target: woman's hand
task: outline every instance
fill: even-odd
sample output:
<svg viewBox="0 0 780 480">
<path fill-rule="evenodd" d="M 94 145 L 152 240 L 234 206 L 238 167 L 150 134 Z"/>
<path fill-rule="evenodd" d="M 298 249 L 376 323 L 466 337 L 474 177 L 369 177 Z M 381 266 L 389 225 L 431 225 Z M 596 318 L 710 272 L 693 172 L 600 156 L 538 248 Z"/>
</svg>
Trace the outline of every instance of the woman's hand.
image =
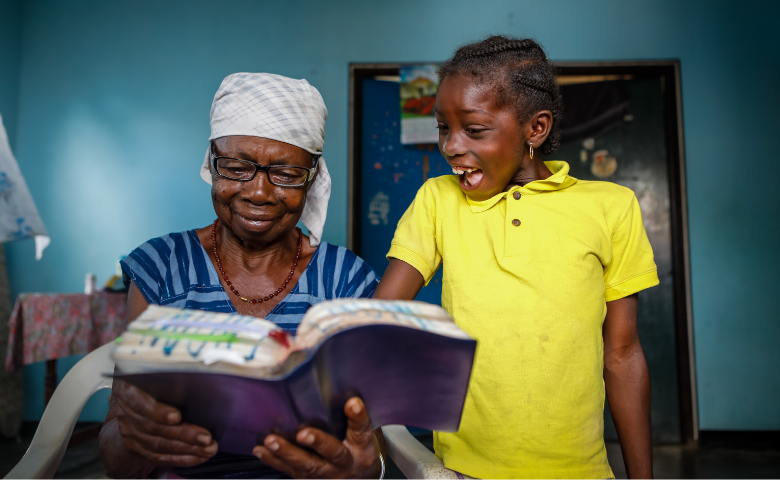
<svg viewBox="0 0 780 480">
<path fill-rule="evenodd" d="M 145 392 L 125 382 L 115 381 L 112 395 L 117 407 L 116 418 L 124 449 L 140 457 L 151 465 L 185 467 L 192 466 L 205 462 L 217 452 L 218 447 L 208 430 L 198 426 L 182 422 L 181 413 L 175 408 L 158 402 Z"/>
<path fill-rule="evenodd" d="M 276 435 L 270 435 L 265 438 L 263 446 L 257 445 L 252 452 L 266 464 L 295 478 L 379 478 L 381 466 L 375 446 L 373 429 L 364 404 L 358 397 L 353 397 L 346 402 L 344 410 L 348 418 L 348 430 L 344 442 L 315 428 L 303 428 L 296 436 L 297 443 L 314 451 L 305 450 Z"/>
</svg>

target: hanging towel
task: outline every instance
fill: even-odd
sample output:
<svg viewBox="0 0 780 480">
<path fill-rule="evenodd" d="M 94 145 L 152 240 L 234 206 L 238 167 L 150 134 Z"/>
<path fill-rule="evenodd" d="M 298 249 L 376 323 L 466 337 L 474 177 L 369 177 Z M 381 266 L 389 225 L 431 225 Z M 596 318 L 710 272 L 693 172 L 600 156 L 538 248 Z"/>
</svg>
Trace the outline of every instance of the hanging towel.
<svg viewBox="0 0 780 480">
<path fill-rule="evenodd" d="M 14 156 L 10 148 L 8 138 L 0 115 L 0 243 L 35 238 L 36 259 L 40 260 L 43 251 L 50 242 L 50 238 L 44 225 Z"/>
</svg>

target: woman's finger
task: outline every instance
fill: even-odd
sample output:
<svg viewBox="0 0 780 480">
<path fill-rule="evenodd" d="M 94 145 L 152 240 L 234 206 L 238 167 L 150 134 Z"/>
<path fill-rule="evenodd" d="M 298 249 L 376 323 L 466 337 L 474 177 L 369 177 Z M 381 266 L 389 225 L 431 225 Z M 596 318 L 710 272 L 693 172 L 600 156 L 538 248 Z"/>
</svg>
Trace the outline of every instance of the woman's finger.
<svg viewBox="0 0 780 480">
<path fill-rule="evenodd" d="M 144 430 L 150 434 L 180 441 L 189 444 L 200 446 L 210 446 L 213 442 L 213 438 L 209 431 L 202 427 L 187 423 L 182 423 L 178 425 L 163 425 L 155 423 L 145 425 Z"/>
<path fill-rule="evenodd" d="M 359 397 L 351 397 L 345 404 L 344 411 L 348 418 L 348 426 L 346 440 L 350 444 L 358 446 L 373 445 L 373 429 L 365 405 Z"/>
<path fill-rule="evenodd" d="M 339 467 L 347 468 L 351 466 L 352 462 L 352 453 L 344 445 L 340 440 L 318 429 L 312 428 L 307 428 L 300 431 L 296 436 L 297 443 L 305 447 L 311 448 L 327 461 Z"/>
<path fill-rule="evenodd" d="M 125 382 L 119 382 L 119 387 L 116 391 L 116 399 L 123 407 L 133 411 L 158 423 L 173 425 L 181 422 L 181 414 L 177 408 L 158 402 L 148 394 L 140 389 Z"/>
<path fill-rule="evenodd" d="M 208 458 L 212 457 L 217 452 L 218 448 L 217 442 L 212 440 L 210 444 L 206 445 L 195 444 L 182 441 L 175 438 L 169 438 L 157 435 L 151 435 L 133 426 L 125 427 L 124 432 L 120 424 L 120 432 L 122 432 L 123 438 L 128 437 L 132 438 L 140 448 L 160 454 L 191 455 Z"/>
<path fill-rule="evenodd" d="M 276 463 L 272 465 L 275 469 L 277 464 L 283 464 L 286 466 L 281 470 L 297 478 L 321 478 L 325 476 L 329 477 L 333 474 L 325 475 L 329 470 L 329 465 L 324 459 L 297 446 L 276 435 L 270 435 L 265 438 L 264 443 L 265 450 L 269 455 L 265 455 L 262 449 L 255 447 L 253 453 L 260 452 L 259 458 L 266 463 L 269 461 Z"/>
<path fill-rule="evenodd" d="M 194 445 L 207 446 L 212 443 L 212 437 L 209 431 L 202 427 L 187 423 L 183 423 L 176 425 L 166 425 L 155 422 L 130 409 L 122 408 L 120 403 L 120 411 L 117 416 L 119 419 L 120 423 L 131 422 L 135 427 L 144 432 L 151 435 L 164 437 L 177 440 Z"/>
<path fill-rule="evenodd" d="M 253 454 L 264 463 L 272 468 L 282 472 L 293 478 L 302 478 L 302 476 L 297 475 L 293 466 L 289 465 L 284 461 L 277 457 L 266 447 L 259 445 L 253 448 Z"/>
<path fill-rule="evenodd" d="M 164 466 L 187 467 L 194 466 L 203 463 L 211 457 L 209 456 L 202 457 L 197 455 L 176 454 L 151 451 L 140 444 L 133 439 L 128 439 L 128 441 L 123 441 L 124 448 L 143 457 L 148 462 L 156 466 Z"/>
</svg>

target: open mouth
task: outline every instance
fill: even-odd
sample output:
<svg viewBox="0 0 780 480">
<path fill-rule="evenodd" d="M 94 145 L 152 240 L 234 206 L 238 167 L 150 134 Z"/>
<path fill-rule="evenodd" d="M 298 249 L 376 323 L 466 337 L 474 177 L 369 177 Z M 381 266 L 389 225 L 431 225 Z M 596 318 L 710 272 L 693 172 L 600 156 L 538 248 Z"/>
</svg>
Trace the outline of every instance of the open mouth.
<svg viewBox="0 0 780 480">
<path fill-rule="evenodd" d="M 481 181 L 485 173 L 480 169 L 470 167 L 456 166 L 452 166 L 452 170 L 454 174 L 458 175 L 461 187 L 467 190 L 476 188 Z"/>
</svg>

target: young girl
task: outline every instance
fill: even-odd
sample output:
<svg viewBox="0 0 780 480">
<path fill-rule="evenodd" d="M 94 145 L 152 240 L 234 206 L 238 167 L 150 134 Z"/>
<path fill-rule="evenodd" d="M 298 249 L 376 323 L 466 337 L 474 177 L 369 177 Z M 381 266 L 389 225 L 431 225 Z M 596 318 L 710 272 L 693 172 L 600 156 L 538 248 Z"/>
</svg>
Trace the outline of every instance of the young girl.
<svg viewBox="0 0 780 480">
<path fill-rule="evenodd" d="M 659 283 L 637 200 L 631 190 L 608 182 L 581 181 L 568 175 L 569 165 L 561 161 L 542 162 L 534 151 L 550 154 L 559 146 L 561 101 L 555 68 L 535 41 L 497 36 L 460 48 L 441 68 L 436 104 L 440 151 L 456 174 L 427 180 L 400 221 L 388 255 L 390 262 L 374 297 L 390 299 L 412 299 L 443 263 L 443 305 L 461 327 L 478 340 L 478 349 L 459 432 L 435 434 L 435 449 L 447 467 L 468 475 L 483 478 L 515 477 L 612 478 L 603 437 L 603 412 L 606 386 L 629 477 L 651 477 L 650 387 L 646 361 L 637 335 L 637 292 Z"/>
</svg>

